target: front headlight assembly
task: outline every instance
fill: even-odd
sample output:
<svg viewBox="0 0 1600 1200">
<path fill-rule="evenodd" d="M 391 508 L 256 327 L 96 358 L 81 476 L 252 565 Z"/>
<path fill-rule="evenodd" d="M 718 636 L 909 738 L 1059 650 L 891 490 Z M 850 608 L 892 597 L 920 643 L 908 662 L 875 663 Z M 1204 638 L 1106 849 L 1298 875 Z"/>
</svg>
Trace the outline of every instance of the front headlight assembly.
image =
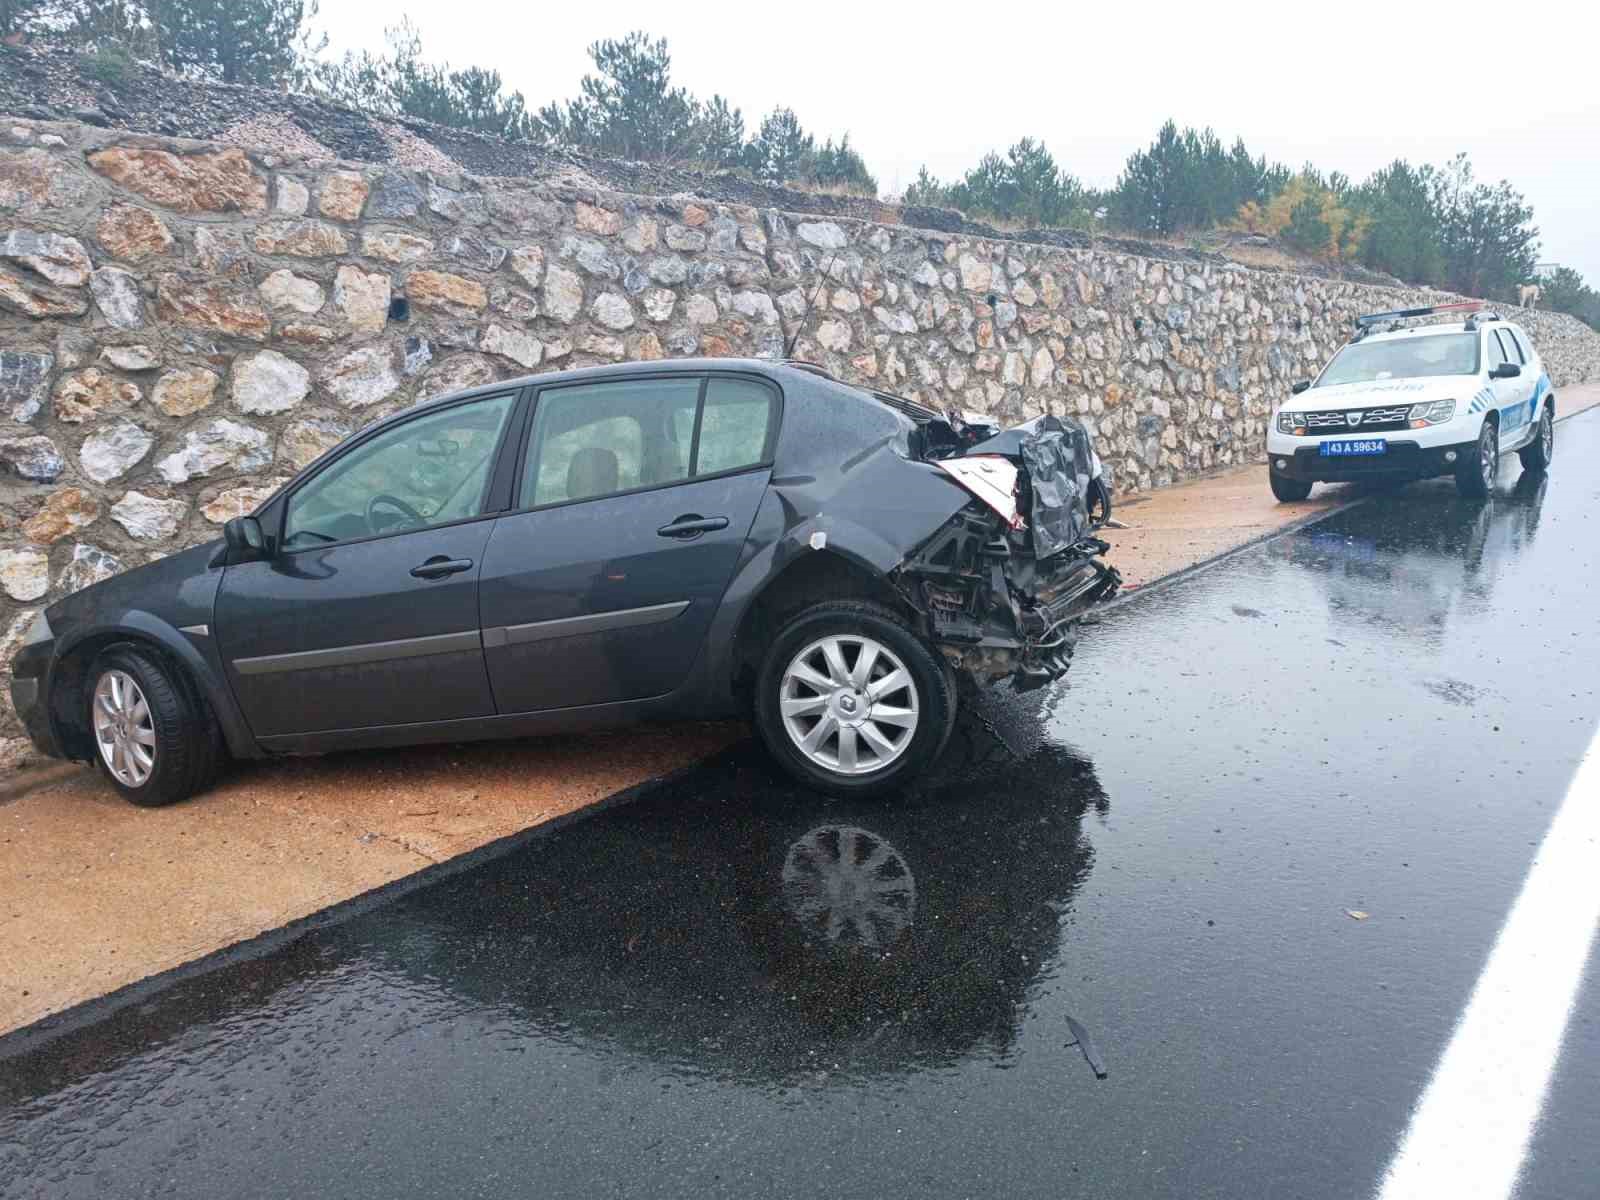
<svg viewBox="0 0 1600 1200">
<path fill-rule="evenodd" d="M 1429 403 L 1416 405 L 1411 408 L 1409 415 L 1409 424 L 1411 428 L 1418 429 L 1447 422 L 1453 418 L 1455 413 L 1455 400 L 1441 400 Z"/>
<path fill-rule="evenodd" d="M 1304 434 L 1306 422 L 1305 414 L 1301 412 L 1280 411 L 1277 417 L 1277 428 L 1279 432 L 1287 434 Z"/>
</svg>

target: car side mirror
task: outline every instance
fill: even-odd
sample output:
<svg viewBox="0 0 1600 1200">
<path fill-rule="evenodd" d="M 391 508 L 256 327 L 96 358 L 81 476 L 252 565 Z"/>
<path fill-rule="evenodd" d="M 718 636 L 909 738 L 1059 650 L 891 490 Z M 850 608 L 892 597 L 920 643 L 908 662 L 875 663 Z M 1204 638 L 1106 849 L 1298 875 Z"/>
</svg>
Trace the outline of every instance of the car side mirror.
<svg viewBox="0 0 1600 1200">
<path fill-rule="evenodd" d="M 1306 380 L 1302 380 L 1292 384 L 1291 393 L 1295 395 L 1301 394 L 1309 389 L 1311 382 Z"/>
<path fill-rule="evenodd" d="M 265 557 L 265 537 L 259 520 L 252 516 L 244 516 L 231 519 L 224 524 L 223 533 L 226 544 L 232 555 L 240 561 L 254 561 Z"/>
<path fill-rule="evenodd" d="M 1505 362 L 1495 367 L 1491 373 L 1491 378 L 1500 379 L 1514 378 L 1520 376 L 1522 367 L 1518 364 Z"/>
</svg>

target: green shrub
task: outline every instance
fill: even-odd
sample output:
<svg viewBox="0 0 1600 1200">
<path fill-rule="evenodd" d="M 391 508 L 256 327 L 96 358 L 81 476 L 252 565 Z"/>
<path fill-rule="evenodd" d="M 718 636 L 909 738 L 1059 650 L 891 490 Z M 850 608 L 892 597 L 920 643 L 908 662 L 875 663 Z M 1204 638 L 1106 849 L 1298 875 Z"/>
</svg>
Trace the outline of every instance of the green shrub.
<svg viewBox="0 0 1600 1200">
<path fill-rule="evenodd" d="M 103 84 L 114 86 L 125 84 L 133 73 L 136 64 L 133 56 L 122 46 L 113 44 L 84 51 L 77 54 L 77 62 L 80 73 Z"/>
</svg>

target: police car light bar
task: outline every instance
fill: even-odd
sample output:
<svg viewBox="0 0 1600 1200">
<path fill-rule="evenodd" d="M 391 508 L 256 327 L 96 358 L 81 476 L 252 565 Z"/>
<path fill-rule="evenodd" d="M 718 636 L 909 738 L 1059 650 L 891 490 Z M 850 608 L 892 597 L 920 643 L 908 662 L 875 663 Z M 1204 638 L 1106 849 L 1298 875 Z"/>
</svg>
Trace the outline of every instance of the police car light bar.
<svg viewBox="0 0 1600 1200">
<path fill-rule="evenodd" d="M 1357 317 L 1356 324 L 1361 327 L 1377 324 L 1381 322 L 1428 316 L 1451 312 L 1476 312 L 1481 310 L 1487 305 L 1482 299 L 1462 302 L 1369 314 Z"/>
</svg>

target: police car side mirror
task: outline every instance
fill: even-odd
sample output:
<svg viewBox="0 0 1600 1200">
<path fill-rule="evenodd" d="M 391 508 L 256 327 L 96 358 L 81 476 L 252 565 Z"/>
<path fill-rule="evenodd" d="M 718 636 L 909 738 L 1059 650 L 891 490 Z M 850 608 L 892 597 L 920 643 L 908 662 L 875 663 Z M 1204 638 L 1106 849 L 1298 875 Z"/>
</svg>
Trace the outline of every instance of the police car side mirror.
<svg viewBox="0 0 1600 1200">
<path fill-rule="evenodd" d="M 1311 385 L 1310 381 L 1301 380 L 1293 384 L 1291 390 L 1291 394 L 1298 395 L 1308 390 Z"/>
<path fill-rule="evenodd" d="M 1504 362 L 1495 367 L 1491 373 L 1491 377 L 1497 379 L 1505 379 L 1518 377 L 1521 373 L 1521 368 L 1519 364 Z"/>
</svg>

